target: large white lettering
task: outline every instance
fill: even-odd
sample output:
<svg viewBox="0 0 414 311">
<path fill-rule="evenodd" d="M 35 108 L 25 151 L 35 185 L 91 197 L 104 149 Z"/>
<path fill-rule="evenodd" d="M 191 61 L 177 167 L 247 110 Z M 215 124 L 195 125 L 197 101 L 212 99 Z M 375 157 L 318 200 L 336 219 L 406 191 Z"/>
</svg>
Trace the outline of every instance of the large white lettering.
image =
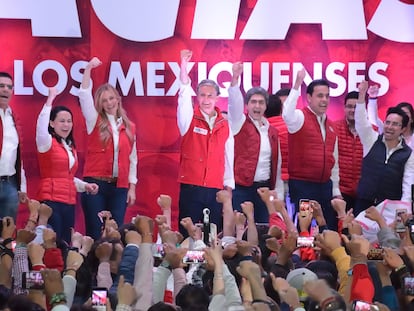
<svg viewBox="0 0 414 311">
<path fill-rule="evenodd" d="M 91 0 L 91 3 L 98 17 L 105 26 L 112 32 L 118 36 L 130 40 L 140 42 L 152 42 L 168 38 L 173 36 L 180 2 L 179 0 L 143 0 L 139 1 L 133 0 L 116 1 L 110 0 Z"/>
<path fill-rule="evenodd" d="M 395 0 L 382 0 L 380 3 L 375 13 L 368 26 L 369 30 L 384 38 L 395 41 L 400 42 L 410 43 L 414 42 L 414 4 L 408 4 Z M 397 17 L 392 19 L 392 23 L 390 26 L 390 17 Z"/>
<path fill-rule="evenodd" d="M 341 1 L 323 0 L 306 1 L 298 0 L 258 0 L 256 5 L 242 34 L 240 39 L 269 40 L 282 40 L 286 38 L 289 28 L 292 23 L 308 24 L 321 24 L 322 28 L 322 39 L 327 40 L 341 39 L 345 40 L 350 39 L 358 40 L 367 38 L 365 18 L 364 15 L 363 4 L 361 0 L 345 0 Z"/>
<path fill-rule="evenodd" d="M 111 61 L 108 79 L 109 84 L 119 86 L 122 96 L 176 96 L 179 89 L 179 64 L 175 62 L 150 62 L 143 64 L 137 61 L 132 61 L 125 72 L 119 61 Z M 389 89 L 389 81 L 386 75 L 388 64 L 381 62 L 375 62 L 371 64 L 363 62 L 351 62 L 347 63 L 335 62 L 327 64 L 320 62 L 314 62 L 312 68 L 304 68 L 308 71 L 304 80 L 304 85 L 308 85 L 313 79 L 325 78 L 331 82 L 331 97 L 338 97 L 349 91 L 356 89 L 358 83 L 366 77 L 373 83 L 380 85 L 380 96 L 385 95 Z M 82 78 L 82 71 L 88 62 L 82 61 L 77 61 L 72 64 L 68 74 L 62 64 L 54 60 L 45 60 L 39 63 L 34 67 L 32 77 L 32 85 L 24 85 L 22 81 L 28 81 L 25 77 L 24 60 L 14 60 L 15 95 L 33 95 L 35 89 L 43 95 L 47 96 L 49 87 L 54 85 L 47 85 L 43 80 L 44 73 L 48 70 L 55 72 L 57 79 L 55 85 L 61 94 L 68 86 L 70 94 L 77 96 L 79 89 L 74 85 L 68 85 L 75 82 L 78 86 Z M 253 64 L 245 61 L 241 85 L 245 92 L 252 87 L 260 85 L 271 93 L 274 93 L 282 87 L 290 87 L 298 71 L 305 66 L 299 62 L 261 62 L 259 73 L 253 71 Z M 188 72 L 192 75 L 197 74 L 198 81 L 191 81 L 194 88 L 199 81 L 208 78 L 219 82 L 220 88 L 220 96 L 225 98 L 229 96 L 227 91 L 232 67 L 231 62 L 221 62 L 214 64 L 208 70 L 206 62 L 188 63 Z M 142 65 L 146 66 L 146 89 L 144 85 Z M 165 77 L 173 73 L 175 80 L 166 82 Z"/>
<path fill-rule="evenodd" d="M 70 37 L 75 38 L 82 37 L 76 2 L 73 0 L 43 0 L 39 1 L 25 0 L 16 1 L 14 0 L 2 0 L 0 3 L 1 8 L 0 13 L 0 19 L 27 19 L 31 21 L 32 32 L 32 36 L 37 37 Z"/>
<path fill-rule="evenodd" d="M 362 0 L 316 0 L 312 1 L 292 0 L 258 0 L 239 38 L 243 40 L 284 40 L 292 24 L 320 24 L 323 40 L 367 40 L 367 29 L 381 37 L 392 41 L 408 43 L 414 43 L 414 5 L 395 0 L 381 0 L 367 28 Z M 91 0 L 92 7 L 105 27 L 117 36 L 136 42 L 152 42 L 166 39 L 174 36 L 180 2 L 179 0 L 145 0 L 140 1 L 128 0 L 120 2 L 108 0 Z M 81 37 L 81 27 L 75 0 L 44 0 L 40 1 L 24 0 L 19 1 L 9 0 L 0 0 L 0 19 L 27 19 L 31 21 L 32 35 L 43 37 Z M 188 36 L 192 39 L 235 39 L 240 9 L 240 0 L 197 0 L 191 32 Z M 394 17 L 390 23 L 390 16 Z"/>
</svg>

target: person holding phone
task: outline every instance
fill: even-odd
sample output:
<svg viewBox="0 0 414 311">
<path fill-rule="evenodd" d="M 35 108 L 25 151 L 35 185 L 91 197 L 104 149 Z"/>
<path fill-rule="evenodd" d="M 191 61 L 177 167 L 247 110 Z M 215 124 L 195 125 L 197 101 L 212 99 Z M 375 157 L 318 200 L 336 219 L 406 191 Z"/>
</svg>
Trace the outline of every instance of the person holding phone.
<svg viewBox="0 0 414 311">
<path fill-rule="evenodd" d="M 64 106 L 58 106 L 52 107 L 53 102 L 58 93 L 57 88 L 49 88 L 49 94 L 46 102 L 38 117 L 36 131 L 36 141 L 40 174 L 40 179 L 38 193 L 38 200 L 52 208 L 53 212 L 48 222 L 53 228 L 58 238 L 62 238 L 69 244 L 71 240 L 71 230 L 74 226 L 75 216 L 76 192 L 87 192 L 94 196 L 98 191 L 99 187 L 96 183 L 84 182 L 75 177 L 78 166 L 78 162 L 73 133 L 73 116 L 71 110 Z"/>
<path fill-rule="evenodd" d="M 83 116 L 85 117 L 88 139 L 83 176 L 85 181 L 99 184 L 99 192 L 94 197 L 85 192 L 82 196 L 82 206 L 84 211 L 86 228 L 86 234 L 96 240 L 101 236 L 101 223 L 98 217 L 98 213 L 104 210 L 110 211 L 112 216 L 119 226 L 123 224 L 127 205 L 130 206 L 134 204 L 136 199 L 137 167 L 136 131 L 135 125 L 128 117 L 122 105 L 122 99 L 115 87 L 109 84 L 99 86 L 93 99 L 92 92 L 91 71 L 102 64 L 98 58 L 94 57 L 88 63 L 85 68 L 79 93 L 79 99 Z"/>
<path fill-rule="evenodd" d="M 284 200 L 284 186 L 281 176 L 281 166 L 282 160 L 280 152 L 278 133 L 275 127 L 270 126 L 269 122 L 264 116 L 269 100 L 269 95 L 266 90 L 261 87 L 254 87 L 247 91 L 245 99 L 247 107 L 247 114 L 244 114 L 244 100 L 239 87 L 239 79 L 243 70 L 243 63 L 237 62 L 232 65 L 232 78 L 229 90 L 228 118 L 235 141 L 234 162 L 235 188 L 233 192 L 233 208 L 241 212 L 241 204 L 248 200 L 254 204 L 254 217 L 256 222 L 261 223 L 269 223 L 269 216 L 267 208 L 265 204 L 258 194 L 257 189 L 264 187 L 272 189 L 276 189 L 278 199 Z"/>
</svg>

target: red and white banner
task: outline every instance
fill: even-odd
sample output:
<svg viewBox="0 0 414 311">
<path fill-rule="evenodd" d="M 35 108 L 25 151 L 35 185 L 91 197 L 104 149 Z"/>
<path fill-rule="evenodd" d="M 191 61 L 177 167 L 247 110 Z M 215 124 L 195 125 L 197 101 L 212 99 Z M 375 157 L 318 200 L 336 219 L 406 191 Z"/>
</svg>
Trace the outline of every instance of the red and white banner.
<svg viewBox="0 0 414 311">
<path fill-rule="evenodd" d="M 331 83 L 331 101 L 328 114 L 333 120 L 343 117 L 343 100 L 346 93 L 356 89 L 358 82 L 365 78 L 380 86 L 379 115 L 384 118 L 386 108 L 402 101 L 414 102 L 413 87 L 414 65 L 414 1 L 381 0 L 314 0 L 151 0 L 131 1 L 87 0 L 41 0 L 0 0 L 0 71 L 8 71 L 14 76 L 15 95 L 11 105 L 24 121 L 24 162 L 29 184 L 29 195 L 35 199 L 38 169 L 34 137 L 36 119 L 47 96 L 47 87 L 56 85 L 60 93 L 55 102 L 70 107 L 74 114 L 76 144 L 82 162 L 85 148 L 85 127 L 78 103 L 77 94 L 84 66 L 91 57 L 98 56 L 104 64 L 93 71 L 94 86 L 108 81 L 117 86 L 123 96 L 123 103 L 131 119 L 137 124 L 139 157 L 137 200 L 136 206 L 128 210 L 127 217 L 137 213 L 153 216 L 161 212 L 155 202 L 159 194 L 170 194 L 173 198 L 174 218 L 178 200 L 178 188 L 177 179 L 180 137 L 176 125 L 176 103 L 178 87 L 179 51 L 184 48 L 193 50 L 193 63 L 190 73 L 194 85 L 206 77 L 219 81 L 221 88 L 220 108 L 225 109 L 232 62 L 239 61 L 245 63 L 241 86 L 244 91 L 259 84 L 272 94 L 282 87 L 290 87 L 298 70 L 303 67 L 307 70 L 306 85 L 314 78 L 327 78 Z M 83 219 L 79 215 L 77 225 L 82 228 Z"/>
</svg>

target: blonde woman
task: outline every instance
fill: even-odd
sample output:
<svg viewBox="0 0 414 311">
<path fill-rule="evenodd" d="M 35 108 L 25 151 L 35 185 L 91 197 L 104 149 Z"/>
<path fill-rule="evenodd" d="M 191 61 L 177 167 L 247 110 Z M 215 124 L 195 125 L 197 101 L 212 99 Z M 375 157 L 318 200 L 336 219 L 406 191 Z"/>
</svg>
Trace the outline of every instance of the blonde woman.
<svg viewBox="0 0 414 311">
<path fill-rule="evenodd" d="M 94 56 L 88 63 L 85 69 L 79 93 L 79 97 L 82 113 L 85 118 L 88 137 L 83 176 L 85 181 L 97 183 L 99 187 L 99 192 L 95 197 L 88 194 L 82 194 L 82 205 L 85 217 L 86 234 L 95 239 L 100 238 L 102 223 L 97 214 L 104 210 L 109 210 L 119 226 L 123 223 L 127 205 L 134 205 L 136 197 L 135 188 L 137 180 L 137 157 L 135 124 L 129 120 L 122 106 L 121 97 L 116 89 L 110 84 L 104 84 L 98 87 L 93 98 L 92 93 L 91 70 L 101 65 L 101 61 Z"/>
</svg>

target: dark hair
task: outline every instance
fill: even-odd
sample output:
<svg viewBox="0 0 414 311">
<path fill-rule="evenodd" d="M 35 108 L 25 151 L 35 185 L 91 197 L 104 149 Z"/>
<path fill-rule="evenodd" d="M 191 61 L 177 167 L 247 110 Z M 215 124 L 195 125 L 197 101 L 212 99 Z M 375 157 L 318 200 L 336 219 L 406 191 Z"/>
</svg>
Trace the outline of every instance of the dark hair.
<svg viewBox="0 0 414 311">
<path fill-rule="evenodd" d="M 410 130 L 413 131 L 414 131 L 414 111 L 413 107 L 410 103 L 406 102 L 401 102 L 395 107 L 402 108 L 407 108 L 410 112 L 412 120 L 413 120 L 410 125 Z"/>
<path fill-rule="evenodd" d="M 282 96 L 288 96 L 290 94 L 290 90 L 292 89 L 289 88 L 282 88 L 278 90 L 274 95 L 278 96 L 280 98 Z"/>
<path fill-rule="evenodd" d="M 22 295 L 16 295 L 11 297 L 8 302 L 8 308 L 12 311 L 43 311 L 46 309 L 44 309 L 39 305 L 33 302 L 29 299 L 27 295 L 26 295 L 20 294 Z"/>
<path fill-rule="evenodd" d="M 0 77 L 5 77 L 10 79 L 13 80 L 12 76 L 8 73 L 6 72 L 0 72 Z"/>
<path fill-rule="evenodd" d="M 348 93 L 345 98 L 344 104 L 346 104 L 347 100 L 350 99 L 358 99 L 359 95 L 360 94 L 356 91 L 352 91 Z"/>
<path fill-rule="evenodd" d="M 246 103 L 246 104 L 248 103 L 253 95 L 261 95 L 264 97 L 266 104 L 267 105 L 268 105 L 269 99 L 269 95 L 267 91 L 264 88 L 260 87 L 254 87 L 250 89 L 249 89 L 247 93 L 246 94 L 246 99 L 245 97 Z"/>
<path fill-rule="evenodd" d="M 207 310 L 209 303 L 209 297 L 205 290 L 202 288 L 191 284 L 187 284 L 180 290 L 176 297 L 176 305 L 180 306 L 183 310 L 187 309 L 192 310 Z"/>
<path fill-rule="evenodd" d="M 310 270 L 315 273 L 318 277 L 318 279 L 324 279 L 332 289 L 337 290 L 338 284 L 337 279 L 338 281 L 338 271 L 336 267 L 332 262 L 325 260 L 313 260 L 306 264 L 305 268 L 309 269 Z"/>
<path fill-rule="evenodd" d="M 264 113 L 264 116 L 267 118 L 281 115 L 282 109 L 282 102 L 278 96 L 276 95 L 270 95 L 269 98 L 267 107 Z"/>
<path fill-rule="evenodd" d="M 402 118 L 402 128 L 406 127 L 408 125 L 409 119 L 408 115 L 399 107 L 391 107 L 389 108 L 388 109 L 386 115 L 388 118 L 388 115 L 393 114 L 397 114 L 401 116 Z"/>
<path fill-rule="evenodd" d="M 318 80 L 314 80 L 308 85 L 307 90 L 307 94 L 308 94 L 312 95 L 316 86 L 327 86 L 329 88 L 330 86 L 328 81 L 324 79 L 316 79 Z"/>
<path fill-rule="evenodd" d="M 69 112 L 73 121 L 73 115 L 70 109 L 64 106 L 56 106 L 52 108 L 50 115 L 50 121 L 54 121 L 56 118 L 58 113 L 62 111 L 64 111 Z M 62 143 L 63 138 L 56 134 L 54 128 L 50 126 L 50 123 L 48 127 L 48 132 L 60 143 Z M 73 136 L 73 125 L 71 131 L 66 139 L 64 139 L 66 143 L 70 146 L 75 146 L 75 144 Z"/>
<path fill-rule="evenodd" d="M 173 306 L 160 301 L 160 302 L 157 303 L 151 306 L 148 310 L 149 311 L 176 311 L 176 307 L 175 309 Z"/>
</svg>

